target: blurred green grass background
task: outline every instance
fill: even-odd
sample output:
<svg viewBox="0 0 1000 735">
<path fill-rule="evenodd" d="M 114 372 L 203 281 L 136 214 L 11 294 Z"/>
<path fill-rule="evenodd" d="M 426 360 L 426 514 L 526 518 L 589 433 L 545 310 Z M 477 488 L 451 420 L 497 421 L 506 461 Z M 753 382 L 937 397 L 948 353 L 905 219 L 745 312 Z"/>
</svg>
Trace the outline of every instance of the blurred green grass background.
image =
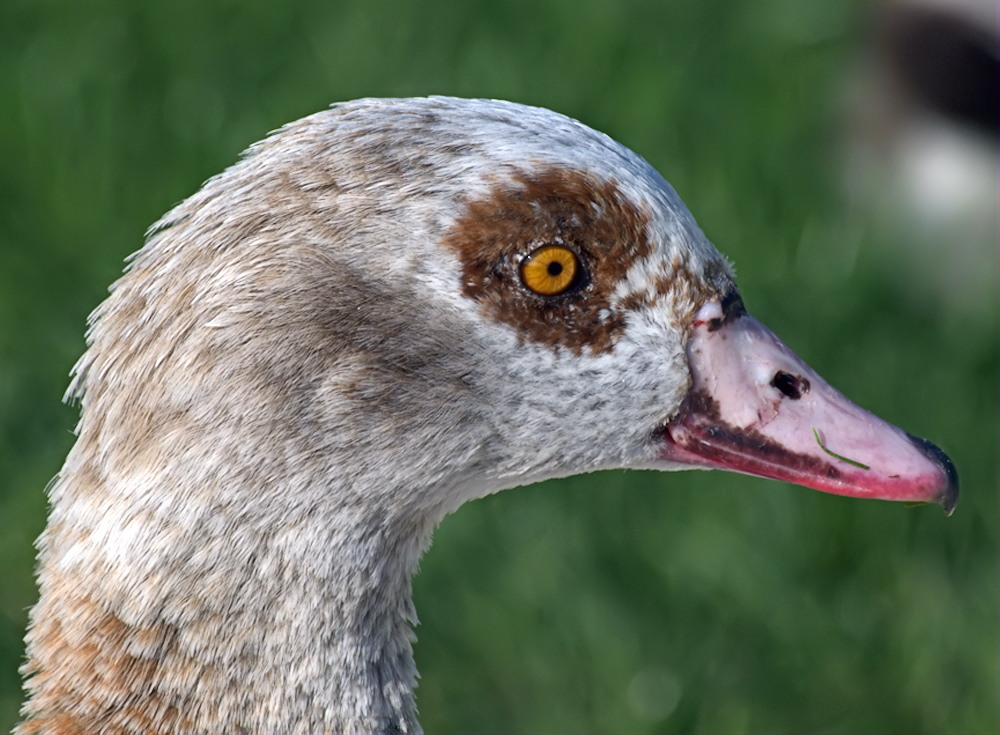
<svg viewBox="0 0 1000 735">
<path fill-rule="evenodd" d="M 35 599 L 32 542 L 45 524 L 45 488 L 71 444 L 76 411 L 58 402 L 82 348 L 85 321 L 153 221 L 268 131 L 338 100 L 367 96 L 447 94 L 504 98 L 557 109 L 608 133 L 644 156 L 676 187 L 710 238 L 735 262 L 747 306 L 846 395 L 915 434 L 930 437 L 954 458 L 962 479 L 962 498 L 950 520 L 937 509 L 843 499 L 772 482 L 718 473 L 603 473 L 512 491 L 470 504 L 444 521 L 415 581 L 420 718 L 428 731 L 997 731 L 997 365 L 995 248 L 972 267 L 993 272 L 992 289 L 960 309 L 903 273 L 908 231 L 846 206 L 842 183 L 845 85 L 862 53 L 870 4 L 829 0 L 633 0 L 361 2 L 250 0 L 102 1 L 96 0 L 6 0 L 0 4 L 0 716 L 0 730 L 13 726 L 22 697 L 18 673 L 27 609 Z"/>
</svg>

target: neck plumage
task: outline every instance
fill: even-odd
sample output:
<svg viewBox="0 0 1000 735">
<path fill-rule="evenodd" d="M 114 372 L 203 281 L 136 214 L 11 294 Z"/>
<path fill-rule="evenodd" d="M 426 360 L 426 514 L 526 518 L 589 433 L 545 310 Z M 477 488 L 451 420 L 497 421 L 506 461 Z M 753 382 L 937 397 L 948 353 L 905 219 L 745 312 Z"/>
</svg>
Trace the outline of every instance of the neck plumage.
<svg viewBox="0 0 1000 735">
<path fill-rule="evenodd" d="M 409 622 L 416 620 L 410 598 L 410 579 L 431 531 L 433 519 L 394 517 L 345 506 L 336 520 L 315 508 L 286 509 L 280 523 L 263 512 L 268 503 L 237 509 L 204 505 L 205 514 L 187 520 L 170 514 L 153 517 L 151 508 L 104 508 L 97 524 L 80 523 L 85 497 L 73 503 L 60 502 L 42 542 L 41 599 L 33 611 L 28 653 L 31 697 L 20 732 L 149 731 L 153 732 L 418 731 L 413 702 L 415 678 Z M 123 530 L 125 538 L 101 539 L 111 526 Z M 141 550 L 129 548 L 131 531 L 142 536 Z"/>
</svg>

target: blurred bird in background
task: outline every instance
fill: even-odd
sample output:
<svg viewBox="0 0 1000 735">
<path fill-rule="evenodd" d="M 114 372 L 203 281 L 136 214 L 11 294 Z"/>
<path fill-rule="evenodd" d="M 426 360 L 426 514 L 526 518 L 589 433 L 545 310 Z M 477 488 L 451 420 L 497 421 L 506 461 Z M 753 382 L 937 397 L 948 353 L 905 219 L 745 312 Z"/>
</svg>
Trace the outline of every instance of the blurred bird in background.
<svg viewBox="0 0 1000 735">
<path fill-rule="evenodd" d="M 857 210 L 874 215 L 889 231 L 902 232 L 902 237 L 887 237 L 885 255 L 898 265 L 899 279 L 915 284 L 914 293 L 935 292 L 942 307 L 959 313 L 973 309 L 996 290 L 996 245 L 998 112 L 1000 105 L 1000 62 L 998 58 L 997 5 L 993 0 L 898 0 L 879 7 L 872 17 L 869 48 L 852 79 L 846 181 L 849 201 Z"/>
</svg>

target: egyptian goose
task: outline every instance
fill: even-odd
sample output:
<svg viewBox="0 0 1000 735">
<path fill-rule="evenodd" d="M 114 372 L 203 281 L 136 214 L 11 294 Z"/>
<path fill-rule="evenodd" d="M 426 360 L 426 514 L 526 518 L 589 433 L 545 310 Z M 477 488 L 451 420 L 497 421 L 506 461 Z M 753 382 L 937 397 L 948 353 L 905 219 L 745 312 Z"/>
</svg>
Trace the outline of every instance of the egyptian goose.
<svg viewBox="0 0 1000 735">
<path fill-rule="evenodd" d="M 417 732 L 410 579 L 437 523 L 465 502 L 513 486 L 604 468 L 720 468 L 786 480 L 842 495 L 940 503 L 950 512 L 957 498 L 957 475 L 945 454 L 849 403 L 745 310 L 728 267 L 669 185 L 641 158 L 600 133 L 553 112 L 505 102 L 440 98 L 353 101 L 287 125 L 162 218 L 91 320 L 88 345 L 67 395 L 82 402 L 78 438 L 50 491 L 51 516 L 39 543 L 39 595 L 27 636 L 27 700 L 18 732 Z"/>
</svg>

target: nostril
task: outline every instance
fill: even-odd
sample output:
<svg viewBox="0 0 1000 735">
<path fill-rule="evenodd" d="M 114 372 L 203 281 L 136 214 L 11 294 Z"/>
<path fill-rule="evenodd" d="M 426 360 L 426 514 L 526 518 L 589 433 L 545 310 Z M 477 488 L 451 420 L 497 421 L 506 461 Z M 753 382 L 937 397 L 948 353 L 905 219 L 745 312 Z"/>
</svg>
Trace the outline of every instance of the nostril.
<svg viewBox="0 0 1000 735">
<path fill-rule="evenodd" d="M 803 395 L 809 391 L 810 385 L 808 380 L 799 376 L 796 376 L 783 371 L 778 371 L 774 376 L 770 384 L 781 392 L 785 396 L 794 400 L 800 399 Z"/>
</svg>

